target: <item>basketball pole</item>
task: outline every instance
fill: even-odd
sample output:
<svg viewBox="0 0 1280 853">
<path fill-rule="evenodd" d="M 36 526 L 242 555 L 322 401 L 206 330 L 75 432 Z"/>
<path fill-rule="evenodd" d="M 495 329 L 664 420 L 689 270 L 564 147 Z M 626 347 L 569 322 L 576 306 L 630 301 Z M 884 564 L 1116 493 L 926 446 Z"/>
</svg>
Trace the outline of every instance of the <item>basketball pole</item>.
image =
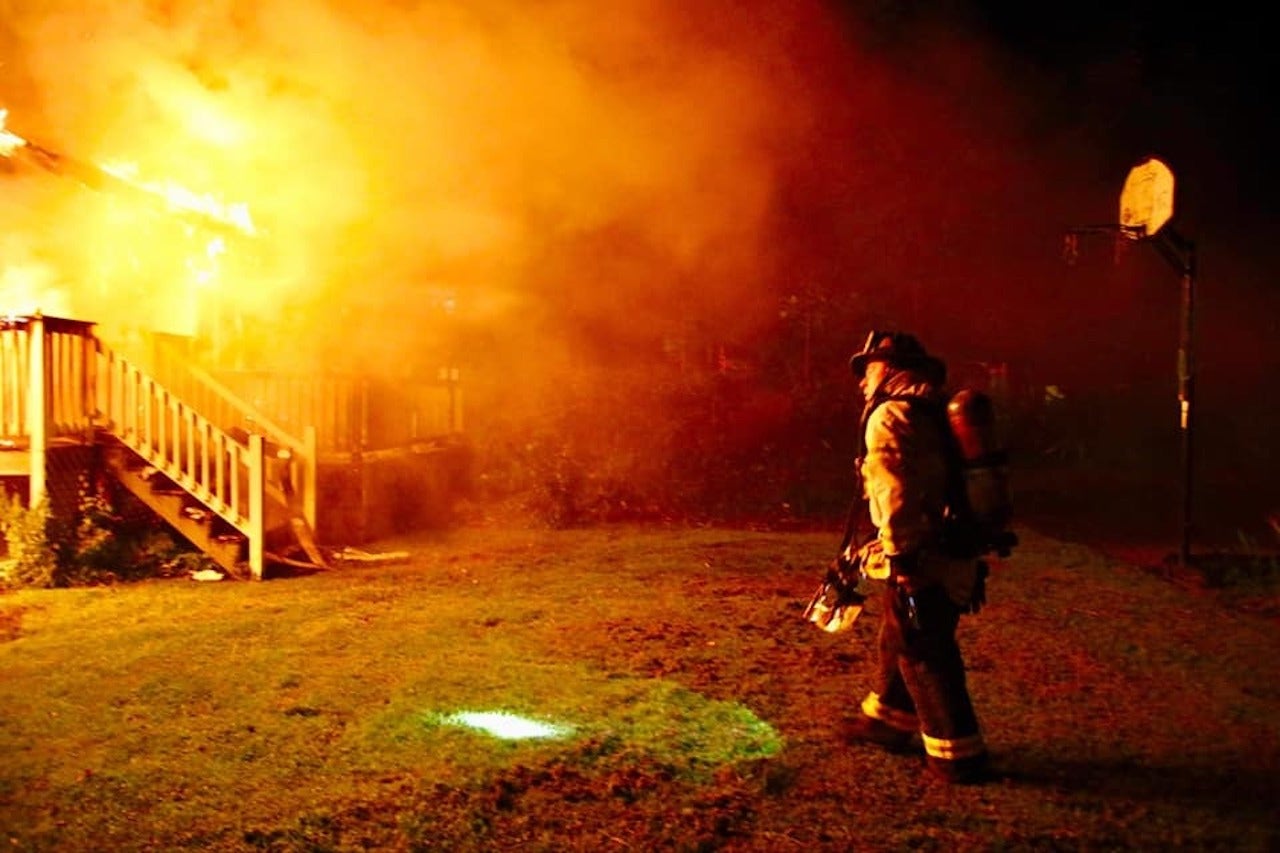
<svg viewBox="0 0 1280 853">
<path fill-rule="evenodd" d="M 1193 340 L 1196 266 L 1195 245 L 1170 226 L 1162 227 L 1155 235 L 1144 235 L 1142 229 L 1120 224 L 1076 226 L 1067 230 L 1067 258 L 1072 262 L 1078 253 L 1079 237 L 1093 234 L 1118 234 L 1125 239 L 1136 239 L 1151 242 L 1164 259 L 1181 274 L 1179 334 L 1177 365 L 1180 441 L 1180 541 L 1178 553 L 1178 567 L 1188 568 L 1191 556 L 1193 501 L 1194 392 L 1195 388 Z"/>
<path fill-rule="evenodd" d="M 1194 243 L 1184 238 L 1171 227 L 1165 227 L 1156 234 L 1152 242 L 1161 255 L 1181 274 L 1181 285 L 1179 347 L 1177 366 L 1180 421 L 1182 478 L 1181 515 L 1182 536 L 1179 554 L 1179 565 L 1184 568 L 1189 566 L 1192 519 L 1194 411 L 1193 407 L 1195 383 L 1193 345 L 1196 256 Z"/>
</svg>

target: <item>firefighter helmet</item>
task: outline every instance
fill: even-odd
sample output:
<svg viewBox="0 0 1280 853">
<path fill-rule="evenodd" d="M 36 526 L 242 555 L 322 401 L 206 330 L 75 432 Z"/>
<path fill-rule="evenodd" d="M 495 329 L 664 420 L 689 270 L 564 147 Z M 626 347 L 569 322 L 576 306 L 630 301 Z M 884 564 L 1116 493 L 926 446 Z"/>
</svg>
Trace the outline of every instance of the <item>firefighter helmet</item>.
<svg viewBox="0 0 1280 853">
<path fill-rule="evenodd" d="M 935 384 L 945 383 L 946 367 L 942 361 L 928 353 L 916 338 L 909 333 L 873 330 L 868 335 L 862 349 L 850 358 L 851 371 L 859 379 L 863 378 L 868 363 L 875 361 L 884 361 L 898 368 L 920 370 Z"/>
</svg>

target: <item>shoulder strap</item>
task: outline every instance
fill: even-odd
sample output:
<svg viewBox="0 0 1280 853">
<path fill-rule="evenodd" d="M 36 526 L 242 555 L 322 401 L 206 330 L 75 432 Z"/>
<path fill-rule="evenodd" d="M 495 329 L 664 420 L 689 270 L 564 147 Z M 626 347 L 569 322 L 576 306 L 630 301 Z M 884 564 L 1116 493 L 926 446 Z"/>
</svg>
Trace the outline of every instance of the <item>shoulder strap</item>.
<svg viewBox="0 0 1280 853">
<path fill-rule="evenodd" d="M 923 410 L 938 422 L 943 437 L 944 447 L 949 444 L 954 445 L 955 458 L 959 459 L 959 449 L 955 442 L 945 418 L 945 408 L 926 397 L 917 395 L 889 395 L 875 394 L 867 401 L 860 418 L 857 434 L 857 453 L 855 463 L 855 490 L 847 516 L 845 531 L 839 550 L 840 554 L 858 538 L 858 526 L 864 510 L 863 489 L 861 479 L 861 464 L 867 453 L 866 438 L 866 428 L 873 413 L 883 404 L 892 401 L 906 402 L 911 410 Z M 953 482 L 952 448 L 946 446 L 948 477 L 948 499 L 950 502 Z M 958 480 L 961 491 L 963 491 L 963 480 Z M 956 474 L 959 475 L 959 469 L 955 468 Z"/>
<path fill-rule="evenodd" d="M 859 440 L 860 457 L 866 453 L 865 438 L 866 424 L 872 412 L 882 404 L 891 400 L 906 402 L 910 411 L 919 412 L 933 422 L 939 435 L 946 466 L 946 500 L 951 514 L 957 518 L 967 518 L 970 514 L 968 495 L 964 478 L 963 455 L 958 441 L 949 423 L 945 403 L 937 399 L 916 395 L 887 396 L 877 401 L 873 399 L 864 411 Z"/>
</svg>

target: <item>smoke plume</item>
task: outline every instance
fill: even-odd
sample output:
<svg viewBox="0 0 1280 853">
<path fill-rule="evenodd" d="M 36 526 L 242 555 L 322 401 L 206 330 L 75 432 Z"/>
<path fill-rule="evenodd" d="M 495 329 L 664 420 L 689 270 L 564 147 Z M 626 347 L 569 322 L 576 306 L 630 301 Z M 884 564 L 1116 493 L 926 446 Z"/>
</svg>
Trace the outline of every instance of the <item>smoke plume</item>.
<svg viewBox="0 0 1280 853">
<path fill-rule="evenodd" d="M 842 4 L 812 0 L 747 5 L 724 0 L 624 0 L 604 6 L 567 0 L 442 2 L 327 0 L 127 0 L 112 3 L 0 2 L 0 102 L 11 130 L 53 151 L 93 164 L 127 164 L 131 174 L 246 207 L 255 233 L 216 233 L 122 197 L 1 159 L 0 223 L 5 232 L 0 291 L 8 310 L 42 309 L 97 321 L 106 334 L 144 325 L 187 334 L 209 326 L 238 359 L 261 366 L 428 376 L 441 364 L 461 366 L 504 412 L 543 405 L 584 365 L 609 367 L 608 393 L 627 398 L 618 382 L 651 383 L 659 369 L 772 361 L 796 375 L 836 374 L 869 324 L 909 328 L 956 363 L 1013 362 L 1047 381 L 1111 383 L 1119 352 L 1139 365 L 1127 380 L 1172 371 L 1177 305 L 1161 286 L 1158 262 L 1120 268 L 1094 259 L 1072 269 L 1059 260 L 1064 226 L 1114 219 L 1115 198 L 1129 165 L 1057 80 L 984 43 L 963 15 L 932 18 L 893 4 Z M 1143 82 L 1120 73 L 1106 91 L 1122 96 Z"/>
</svg>

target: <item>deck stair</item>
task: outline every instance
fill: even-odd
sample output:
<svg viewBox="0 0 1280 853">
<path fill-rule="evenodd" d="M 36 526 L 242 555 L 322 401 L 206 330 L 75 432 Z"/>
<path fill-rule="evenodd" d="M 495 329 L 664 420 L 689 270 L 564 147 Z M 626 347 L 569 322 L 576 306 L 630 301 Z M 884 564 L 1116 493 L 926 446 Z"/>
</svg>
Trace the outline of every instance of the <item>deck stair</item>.
<svg viewBox="0 0 1280 853">
<path fill-rule="evenodd" d="M 265 537 L 272 524 L 268 519 L 270 503 L 276 522 L 283 515 L 287 524 L 288 498 L 284 493 L 269 495 L 263 436 L 252 434 L 243 442 L 221 429 L 124 358 L 102 345 L 98 346 L 97 386 L 100 415 L 96 429 L 106 465 L 125 487 L 231 574 L 261 578 L 264 570 Z"/>
<path fill-rule="evenodd" d="M 123 486 L 232 575 L 262 579 L 268 537 L 297 533 L 305 502 L 297 490 L 296 455 L 257 432 L 222 429 L 137 366 L 104 344 L 92 331 L 93 324 L 36 316 L 0 319 L 0 409 L 0 437 L 29 461 L 31 501 L 47 493 L 47 458 L 56 445 L 76 442 L 101 448 L 102 461 Z"/>
<path fill-rule="evenodd" d="M 287 554 L 299 546 L 311 566 L 327 567 L 315 535 L 321 460 L 325 465 L 330 525 L 350 520 L 344 513 L 354 506 L 360 521 L 373 517 L 393 520 L 404 501 L 403 482 L 430 489 L 464 458 L 465 449 L 449 439 L 461 433 L 461 398 L 455 370 L 443 371 L 436 382 L 397 383 L 386 400 L 361 377 L 273 374 L 263 371 L 214 373 L 202 368 L 195 357 L 154 340 L 139 347 L 123 341 L 105 342 L 90 322 L 36 315 L 0 316 L 0 476 L 26 476 L 30 503 L 55 494 L 48 482 L 57 467 L 66 477 L 68 465 L 51 466 L 56 455 L 87 450 L 131 493 L 231 575 L 261 579 L 268 558 L 296 567 Z M 398 413 L 394 419 L 372 419 L 374 411 Z"/>
<path fill-rule="evenodd" d="M 214 561 L 227 573 L 237 577 L 252 577 L 252 570 L 247 566 L 248 539 L 237 527 L 210 510 L 187 490 L 149 464 L 138 453 L 108 436 L 102 444 L 104 462 L 120 484 L 137 497 L 158 516 Z"/>
</svg>

